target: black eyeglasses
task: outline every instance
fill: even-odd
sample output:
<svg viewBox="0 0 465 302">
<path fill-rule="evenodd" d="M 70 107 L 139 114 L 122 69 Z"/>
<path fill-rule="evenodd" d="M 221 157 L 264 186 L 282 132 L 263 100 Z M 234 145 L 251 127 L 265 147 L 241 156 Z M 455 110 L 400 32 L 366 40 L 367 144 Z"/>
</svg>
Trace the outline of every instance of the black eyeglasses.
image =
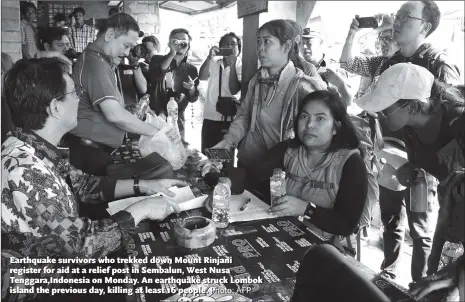
<svg viewBox="0 0 465 302">
<path fill-rule="evenodd" d="M 410 103 L 406 100 L 402 100 L 403 102 L 404 103 L 395 109 L 391 108 L 393 107 L 391 106 L 379 112 L 381 116 L 382 116 L 386 119 L 387 118 L 399 110 L 407 106 Z"/>
<path fill-rule="evenodd" d="M 65 97 L 69 94 L 75 94 L 76 97 L 80 99 L 81 99 L 84 93 L 85 89 L 82 87 L 78 85 L 75 85 L 75 90 L 64 94 L 57 97 L 55 98 L 60 99 L 61 99 Z"/>
<path fill-rule="evenodd" d="M 394 15 L 394 22 L 398 21 L 400 23 L 405 23 L 410 19 L 414 19 L 423 21 L 428 22 L 428 21 L 422 18 L 414 17 L 408 14 L 398 14 Z"/>
</svg>

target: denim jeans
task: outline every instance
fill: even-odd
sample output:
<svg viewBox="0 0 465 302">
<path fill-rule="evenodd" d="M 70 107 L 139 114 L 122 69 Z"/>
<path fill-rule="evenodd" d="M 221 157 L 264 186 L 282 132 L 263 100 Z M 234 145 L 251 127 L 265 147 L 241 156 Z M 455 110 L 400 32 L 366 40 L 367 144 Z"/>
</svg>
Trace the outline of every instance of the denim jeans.
<svg viewBox="0 0 465 302">
<path fill-rule="evenodd" d="M 411 272 L 412 280 L 415 281 L 426 275 L 427 265 L 427 260 L 431 250 L 432 241 L 431 236 L 431 231 L 429 228 L 431 217 L 430 212 L 419 213 L 410 211 L 410 198 L 409 189 L 402 191 L 393 191 L 380 186 L 380 204 L 381 218 L 384 228 L 383 238 L 384 242 L 384 260 L 380 268 L 391 275 L 396 276 L 402 250 L 402 245 L 405 235 L 405 229 L 403 222 L 406 215 L 410 231 L 410 235 L 413 241 L 413 250 L 411 268 Z"/>
</svg>

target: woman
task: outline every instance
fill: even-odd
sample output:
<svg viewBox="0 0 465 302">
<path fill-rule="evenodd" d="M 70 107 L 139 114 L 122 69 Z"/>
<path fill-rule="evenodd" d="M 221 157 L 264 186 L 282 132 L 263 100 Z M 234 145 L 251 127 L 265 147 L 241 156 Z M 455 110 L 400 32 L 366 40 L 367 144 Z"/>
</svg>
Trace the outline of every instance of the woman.
<svg viewBox="0 0 465 302">
<path fill-rule="evenodd" d="M 375 88 L 369 93 L 356 101 L 361 108 L 368 111 L 379 112 L 386 125 L 394 132 L 401 129 L 409 158 L 409 162 L 398 170 L 398 179 L 405 179 L 406 183 L 411 184 L 415 181 L 418 168 L 423 169 L 438 179 L 441 183 L 438 187 L 438 194 L 440 206 L 439 214 L 428 263 L 428 275 L 433 274 L 425 279 L 417 281 L 414 285 L 414 293 L 420 298 L 433 290 L 445 288 L 458 283 L 442 282 L 451 277 L 456 281 L 455 270 L 449 270 L 438 275 L 434 275 L 437 270 L 443 246 L 446 240 L 464 243 L 464 220 L 465 180 L 463 176 L 465 168 L 465 111 L 463 91 L 463 85 L 455 87 L 449 86 L 435 79 L 433 75 L 426 69 L 420 66 L 408 63 L 400 63 L 392 66 L 382 73 Z M 459 266 L 463 271 L 463 257 Z M 430 282 L 437 282 L 433 287 Z"/>
<path fill-rule="evenodd" d="M 299 112 L 296 127 L 297 137 L 290 141 L 281 142 L 268 152 L 252 176 L 256 181 L 270 179 L 272 168 L 281 168 L 286 172 L 287 178 L 286 195 L 280 198 L 276 205 L 272 206 L 271 212 L 281 216 L 308 216 L 315 232 L 326 240 L 332 239 L 337 235 L 347 236 L 353 234 L 361 217 L 367 196 L 367 174 L 363 158 L 358 149 L 360 142 L 357 131 L 348 117 L 345 104 L 336 92 L 322 91 L 311 92 L 304 100 Z"/>
<path fill-rule="evenodd" d="M 200 80 L 208 80 L 208 87 L 204 109 L 204 119 L 202 127 L 202 151 L 206 148 L 210 148 L 221 141 L 225 131 L 229 129 L 233 116 L 227 116 L 217 111 L 217 103 L 220 97 L 228 101 L 233 105 L 235 100 L 239 99 L 240 83 L 242 76 L 242 61 L 240 57 L 241 49 L 241 40 L 237 35 L 231 32 L 224 35 L 219 42 L 219 47 L 215 46 L 212 47 L 209 55 L 200 68 L 199 77 Z M 229 48 L 232 49 L 232 55 L 218 58 L 219 48 Z"/>
<path fill-rule="evenodd" d="M 184 140 L 184 112 L 188 104 L 197 101 L 199 96 L 198 85 L 199 84 L 197 68 L 191 64 L 187 62 L 188 53 L 192 39 L 189 33 L 186 29 L 180 28 L 171 31 L 169 38 L 169 45 L 170 52 L 165 55 L 154 55 L 151 60 L 148 73 L 150 85 L 148 91 L 152 96 L 151 103 L 151 107 L 158 114 L 167 114 L 166 106 L 170 97 L 174 97 L 178 103 L 178 122 L 179 130 Z"/>
<path fill-rule="evenodd" d="M 291 54 L 295 49 L 295 31 L 293 27 L 288 21 L 280 19 L 270 21 L 261 26 L 257 34 L 257 54 L 262 66 L 249 82 L 248 89 L 236 116 L 223 140 L 213 147 L 216 148 L 230 149 L 241 143 L 238 149 L 238 165 L 248 170 L 252 168 L 257 160 L 278 143 L 294 136 L 293 125 L 301 100 L 310 92 L 327 88 L 324 83 L 304 75 L 302 71 L 296 68 L 290 59 Z"/>
</svg>

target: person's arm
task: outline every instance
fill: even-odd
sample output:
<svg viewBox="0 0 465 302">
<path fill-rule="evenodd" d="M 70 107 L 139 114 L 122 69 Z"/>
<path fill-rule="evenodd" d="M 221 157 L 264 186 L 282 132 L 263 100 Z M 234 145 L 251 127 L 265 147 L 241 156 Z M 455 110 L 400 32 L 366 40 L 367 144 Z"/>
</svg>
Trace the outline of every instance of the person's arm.
<svg viewBox="0 0 465 302">
<path fill-rule="evenodd" d="M 151 84 L 154 85 L 158 83 L 163 82 L 165 76 L 169 68 L 169 63 L 165 69 L 163 69 L 162 65 L 168 60 L 172 61 L 174 57 L 169 55 L 165 58 L 162 56 L 156 55 L 152 57 L 152 58 L 149 65 L 148 76 L 148 78 Z"/>
<path fill-rule="evenodd" d="M 341 54 L 340 61 L 341 63 L 346 62 L 354 58 L 353 54 L 352 50 L 356 33 L 360 30 L 359 25 L 357 18 L 360 16 L 356 15 L 352 22 Z"/>
<path fill-rule="evenodd" d="M 227 142 L 231 146 L 237 146 L 244 137 L 249 129 L 250 125 L 250 118 L 251 112 L 253 108 L 253 96 L 255 92 L 255 84 L 258 85 L 254 76 L 249 82 L 247 93 L 243 98 L 241 105 L 238 109 L 236 116 L 230 126 L 226 135 L 224 135 L 223 140 Z"/>
<path fill-rule="evenodd" d="M 73 73 L 73 78 L 77 79 L 76 83 L 80 83 L 82 80 L 83 87 L 88 93 L 93 106 L 99 106 L 106 119 L 117 127 L 128 132 L 142 135 L 153 136 L 159 129 L 148 123 L 146 123 L 140 120 L 130 112 L 125 109 L 118 100 L 117 93 L 118 90 L 115 77 L 114 71 L 102 64 L 98 64 L 87 64 L 86 68 L 88 68 L 85 74 L 87 76 L 81 76 Z M 99 82 L 99 85 L 94 84 Z"/>
<path fill-rule="evenodd" d="M 136 88 L 137 92 L 140 94 L 145 94 L 147 91 L 147 81 L 144 75 L 143 74 L 141 66 L 140 67 L 134 70 L 133 73 L 134 77 L 134 81 Z"/>
<path fill-rule="evenodd" d="M 368 57 L 362 56 L 356 56 L 351 59 L 345 62 L 340 62 L 340 67 L 346 71 L 356 75 L 372 78 L 380 74 L 375 74 L 378 69 L 378 67 L 382 65 L 387 59 L 380 56 L 372 56 Z"/>
<path fill-rule="evenodd" d="M 366 201 L 368 186 L 368 177 L 364 162 L 360 155 L 356 154 L 348 158 L 344 165 L 334 206 L 332 209 L 327 209 L 317 206 L 310 217 L 310 221 L 322 230 L 333 234 L 345 236 L 352 235 L 361 218 Z"/>
<path fill-rule="evenodd" d="M 229 89 L 232 95 L 234 95 L 241 91 L 242 70 L 242 60 L 236 58 L 233 65 L 230 68 L 229 81 L 228 86 L 229 84 Z"/>
</svg>

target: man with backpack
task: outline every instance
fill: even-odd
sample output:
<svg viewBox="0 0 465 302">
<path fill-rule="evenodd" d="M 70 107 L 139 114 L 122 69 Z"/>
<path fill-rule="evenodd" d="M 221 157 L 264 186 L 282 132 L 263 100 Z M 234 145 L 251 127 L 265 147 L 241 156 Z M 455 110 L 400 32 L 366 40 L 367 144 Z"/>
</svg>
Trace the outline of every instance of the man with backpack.
<svg viewBox="0 0 465 302">
<path fill-rule="evenodd" d="M 393 39 L 401 49 L 390 58 L 374 57 L 370 58 L 371 64 L 365 69 L 379 71 L 376 77 L 389 67 L 397 63 L 408 62 L 421 66 L 427 69 L 438 79 L 449 84 L 460 84 L 460 77 L 458 68 L 449 62 L 445 54 L 434 48 L 424 41 L 438 27 L 440 19 L 440 11 L 435 1 L 413 1 L 403 4 L 392 21 L 392 29 Z M 383 276 L 396 279 L 396 267 L 398 263 L 405 231 L 402 225 L 403 207 L 407 212 L 407 217 L 413 242 L 412 269 L 411 274 L 414 282 L 426 274 L 426 261 L 431 251 L 431 232 L 428 228 L 431 217 L 430 213 L 417 213 L 411 212 L 408 205 L 409 201 L 409 190 L 394 191 L 380 186 L 380 206 L 384 230 L 384 248 L 385 258 L 381 266 Z M 353 58 L 349 50 L 354 37 L 352 29 L 357 28 L 358 21 L 354 20 L 341 58 L 342 62 L 346 62 Z M 389 137 L 402 144 L 403 139 L 400 131 L 392 131 L 381 123 L 384 138 Z M 387 18 L 383 18 L 384 25 L 388 26 L 390 22 Z M 344 63 L 340 66 L 344 69 Z"/>
</svg>

